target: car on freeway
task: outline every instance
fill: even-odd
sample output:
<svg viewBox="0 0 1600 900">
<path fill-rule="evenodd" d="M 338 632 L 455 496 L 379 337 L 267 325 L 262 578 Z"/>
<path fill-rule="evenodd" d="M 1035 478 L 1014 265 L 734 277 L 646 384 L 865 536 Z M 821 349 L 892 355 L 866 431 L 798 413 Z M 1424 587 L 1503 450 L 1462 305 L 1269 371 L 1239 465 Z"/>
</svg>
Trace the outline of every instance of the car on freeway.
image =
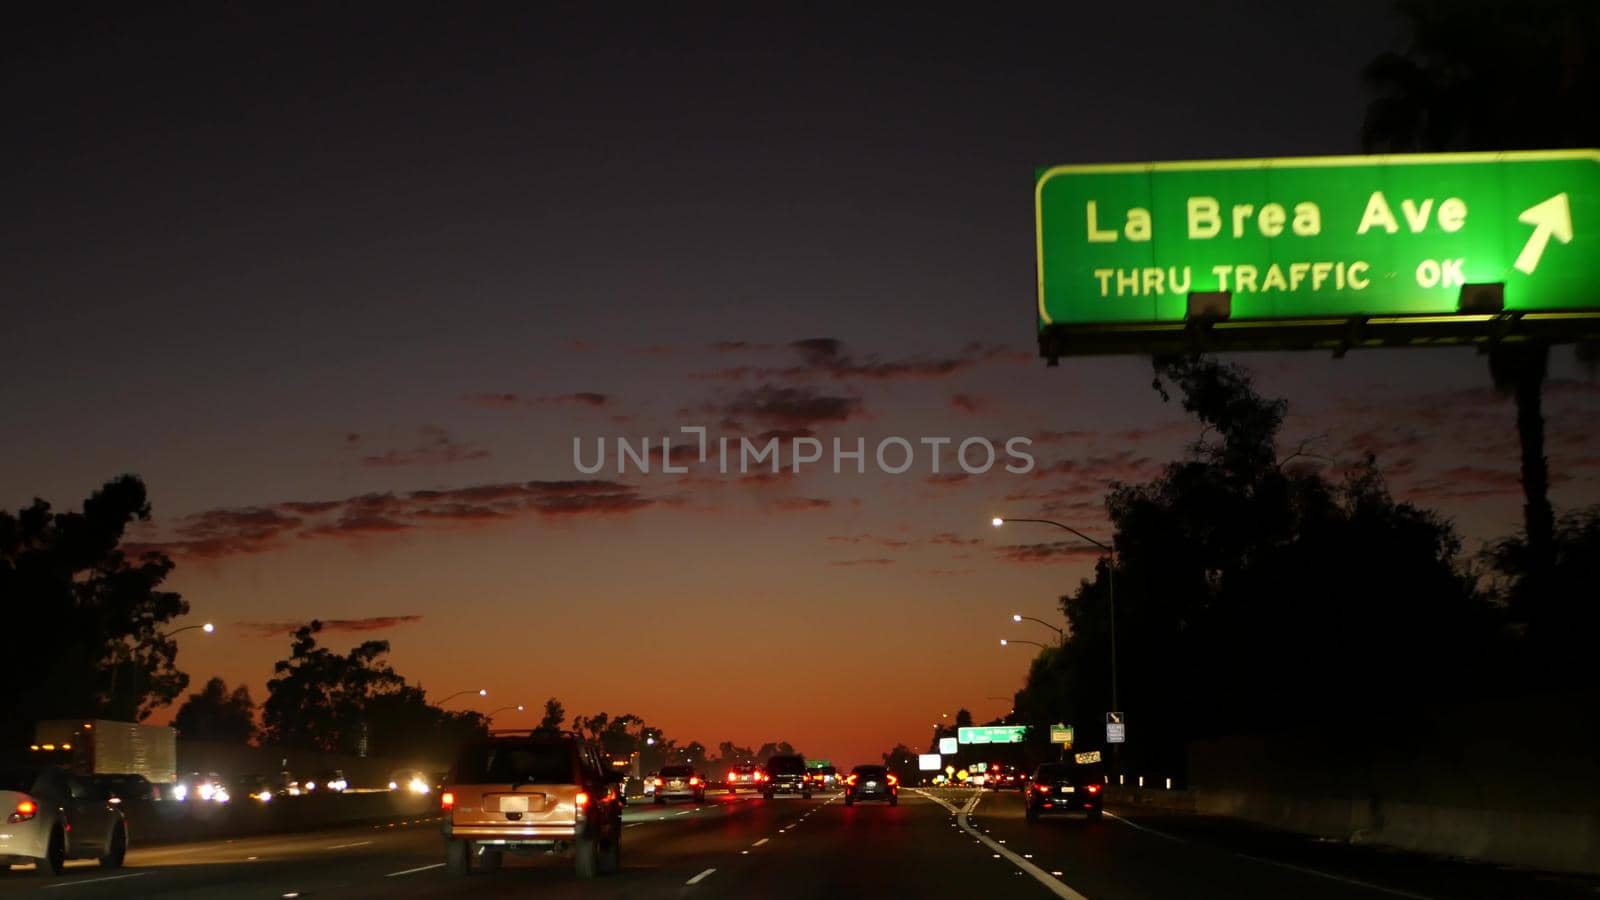
<svg viewBox="0 0 1600 900">
<path fill-rule="evenodd" d="M 343 771 L 339 769 L 333 769 L 320 772 L 304 784 L 307 792 L 319 791 L 341 793 L 349 789 L 349 782 Z"/>
<path fill-rule="evenodd" d="M 1103 809 L 1104 775 L 1095 767 L 1059 762 L 1041 764 L 1035 771 L 1025 789 L 1026 819 L 1035 823 L 1042 815 L 1050 813 L 1084 812 L 1091 821 L 1101 820 Z"/>
<path fill-rule="evenodd" d="M 267 803 L 282 795 L 271 780 L 261 774 L 249 774 L 235 777 L 224 790 L 229 797 L 247 798 L 260 803 Z"/>
<path fill-rule="evenodd" d="M 39 872 L 61 875 L 68 859 L 96 859 L 105 869 L 122 867 L 129 843 L 125 817 L 108 793 L 90 779 L 53 766 L 19 766 L 0 770 L 0 814 L 7 816 L 0 832 L 0 864 L 9 865 L 32 863 Z"/>
<path fill-rule="evenodd" d="M 655 777 L 655 789 L 652 795 L 656 804 L 663 804 L 669 799 L 689 799 L 695 802 L 704 802 L 707 787 L 705 778 L 691 766 L 683 765 L 672 765 L 662 767 Z"/>
<path fill-rule="evenodd" d="M 732 766 L 726 773 L 726 788 L 728 793 L 735 793 L 742 788 L 755 790 L 760 788 L 762 772 L 758 767 L 751 765 Z"/>
<path fill-rule="evenodd" d="M 90 776 L 92 781 L 117 802 L 138 803 L 150 802 L 161 799 L 164 794 L 142 774 L 98 774 Z"/>
<path fill-rule="evenodd" d="M 998 764 L 991 764 L 984 773 L 983 787 L 996 791 L 1009 789 L 1016 790 L 1023 789 L 1026 779 L 1023 773 L 1015 767 Z"/>
<path fill-rule="evenodd" d="M 388 789 L 392 791 L 403 791 L 414 794 L 425 795 L 434 792 L 436 781 L 435 777 L 419 769 L 398 769 L 391 771 L 388 782 Z"/>
<path fill-rule="evenodd" d="M 642 792 L 645 797 L 653 797 L 656 790 L 657 780 L 659 776 L 659 770 L 653 770 L 645 774 L 642 780 Z"/>
<path fill-rule="evenodd" d="M 837 767 L 830 765 L 818 767 L 812 767 L 808 773 L 814 787 L 820 790 L 836 790 L 840 783 Z"/>
<path fill-rule="evenodd" d="M 599 749 L 573 732 L 497 731 L 464 744 L 440 791 L 446 870 L 464 876 L 475 870 L 491 871 L 500 867 L 505 853 L 571 852 L 579 878 L 615 873 L 621 866 L 622 810 L 618 785 L 622 774 L 611 770 Z"/>
<path fill-rule="evenodd" d="M 168 790 L 168 797 L 179 802 L 225 802 L 228 795 L 222 776 L 215 772 L 202 773 L 198 771 L 180 774 L 177 780 Z"/>
<path fill-rule="evenodd" d="M 765 799 L 772 799 L 777 793 L 798 793 L 808 800 L 812 795 L 811 783 L 808 779 L 805 758 L 799 754 L 778 754 L 769 758 L 762 768 L 761 790 Z"/>
<path fill-rule="evenodd" d="M 848 807 L 861 800 L 885 800 L 891 806 L 897 806 L 899 778 L 881 765 L 857 765 L 844 780 L 845 786 L 844 804 Z"/>
</svg>

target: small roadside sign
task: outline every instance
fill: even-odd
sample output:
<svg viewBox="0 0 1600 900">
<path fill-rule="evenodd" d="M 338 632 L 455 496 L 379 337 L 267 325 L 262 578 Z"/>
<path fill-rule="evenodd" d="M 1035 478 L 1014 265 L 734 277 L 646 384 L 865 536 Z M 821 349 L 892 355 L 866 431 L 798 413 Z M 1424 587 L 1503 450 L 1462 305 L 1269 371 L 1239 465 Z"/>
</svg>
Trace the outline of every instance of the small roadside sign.
<svg viewBox="0 0 1600 900">
<path fill-rule="evenodd" d="M 958 740 L 954 737 L 944 737 L 939 740 L 938 748 L 941 755 L 953 755 L 959 752 Z"/>
<path fill-rule="evenodd" d="M 1074 758 L 1076 763 L 1084 765 L 1102 762 L 1101 752 L 1097 750 L 1083 753 L 1077 753 Z"/>
<path fill-rule="evenodd" d="M 1106 712 L 1106 743 L 1125 743 L 1125 721 L 1123 712 Z"/>
<path fill-rule="evenodd" d="M 939 771 L 942 761 L 938 754 L 922 754 L 918 756 L 919 768 L 920 771 Z"/>
<path fill-rule="evenodd" d="M 1074 742 L 1074 726 L 1058 724 L 1052 726 L 1050 732 L 1050 742 L 1053 744 L 1060 744 L 1066 747 L 1071 747 Z"/>
</svg>

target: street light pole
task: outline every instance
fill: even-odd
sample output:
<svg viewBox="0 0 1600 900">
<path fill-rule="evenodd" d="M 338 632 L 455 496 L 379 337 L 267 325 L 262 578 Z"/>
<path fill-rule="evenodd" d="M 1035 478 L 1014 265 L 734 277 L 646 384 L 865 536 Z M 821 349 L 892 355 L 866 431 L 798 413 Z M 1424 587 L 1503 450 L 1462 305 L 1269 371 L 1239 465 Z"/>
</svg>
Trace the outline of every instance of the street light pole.
<svg viewBox="0 0 1600 900">
<path fill-rule="evenodd" d="M 111 679 L 108 696 L 110 702 L 115 704 L 119 669 L 132 659 L 123 659 L 123 648 L 119 645 L 115 659 L 111 669 Z M 171 631 L 157 634 L 158 640 L 169 640 L 182 632 L 199 629 L 209 634 L 214 632 L 215 628 L 213 623 L 207 622 L 202 624 L 196 624 L 180 627 Z M 132 674 L 134 691 L 138 692 L 141 682 L 141 673 L 139 669 L 135 669 Z M 137 696 L 135 702 L 135 708 L 132 713 L 133 717 L 137 717 Z"/>
<path fill-rule="evenodd" d="M 1013 614 L 1012 619 L 1015 622 L 1020 623 L 1024 621 L 1030 621 L 1043 626 L 1055 632 L 1058 638 L 1058 642 L 1064 643 L 1064 629 L 1057 627 L 1046 621 L 1035 617 L 1018 614 Z"/>
<path fill-rule="evenodd" d="M 1000 641 L 1001 646 L 1008 646 L 1011 644 L 1026 644 L 1038 647 L 1042 650 L 1050 648 L 1047 645 L 1034 641 L 1011 639 L 1002 638 Z"/>
<path fill-rule="evenodd" d="M 996 529 L 1008 522 L 1020 522 L 1051 525 L 1062 529 L 1106 552 L 1109 558 L 1108 573 L 1108 601 L 1110 621 L 1111 693 L 1111 704 L 1114 710 L 1121 711 L 1119 699 L 1118 680 L 1115 587 L 1116 555 L 1114 547 L 1101 542 L 1065 524 L 1051 520 L 1032 518 L 1007 519 L 996 515 L 991 522 Z M 1114 752 L 1120 759 L 1120 744 L 1114 748 Z"/>
<path fill-rule="evenodd" d="M 446 704 L 457 697 L 475 693 L 481 697 L 486 697 L 488 692 L 487 689 L 481 689 L 473 690 L 469 689 L 467 690 L 459 691 L 446 697 L 437 703 L 436 705 L 442 708 Z"/>
<path fill-rule="evenodd" d="M 485 719 L 492 722 L 494 715 L 505 710 L 514 710 L 520 712 L 525 711 L 525 706 L 521 704 L 513 705 L 499 707 L 485 714 Z"/>
</svg>

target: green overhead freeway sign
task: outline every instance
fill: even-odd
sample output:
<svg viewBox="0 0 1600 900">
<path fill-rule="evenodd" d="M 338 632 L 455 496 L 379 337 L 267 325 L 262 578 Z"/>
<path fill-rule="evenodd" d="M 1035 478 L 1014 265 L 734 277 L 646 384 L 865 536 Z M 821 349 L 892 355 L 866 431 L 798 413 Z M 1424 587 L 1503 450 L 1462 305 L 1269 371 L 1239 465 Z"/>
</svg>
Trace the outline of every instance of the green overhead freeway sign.
<svg viewBox="0 0 1600 900">
<path fill-rule="evenodd" d="M 1027 728 L 1023 726 L 977 726 L 958 728 L 958 743 L 963 744 L 979 744 L 1020 743 L 1024 741 Z"/>
<path fill-rule="evenodd" d="M 1055 167 L 1038 173 L 1035 188 L 1039 328 L 1062 339 L 1061 352 L 1101 352 L 1071 343 L 1088 335 L 1168 329 L 1186 321 L 1191 293 L 1230 293 L 1229 326 L 1377 317 L 1452 317 L 1460 315 L 1463 285 L 1503 285 L 1503 312 L 1513 316 L 1554 313 L 1585 321 L 1600 317 L 1600 149 L 1488 153 L 1271 159 Z"/>
</svg>

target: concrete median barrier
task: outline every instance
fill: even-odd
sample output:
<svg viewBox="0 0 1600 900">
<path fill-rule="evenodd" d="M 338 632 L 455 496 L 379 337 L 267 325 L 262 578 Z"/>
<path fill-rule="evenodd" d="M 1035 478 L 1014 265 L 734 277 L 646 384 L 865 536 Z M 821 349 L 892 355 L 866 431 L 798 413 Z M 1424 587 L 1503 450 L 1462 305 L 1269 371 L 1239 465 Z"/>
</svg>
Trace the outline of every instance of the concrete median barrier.
<svg viewBox="0 0 1600 900">
<path fill-rule="evenodd" d="M 135 846 L 302 831 L 346 825 L 394 821 L 398 818 L 417 818 L 436 815 L 438 799 L 434 794 L 419 795 L 406 791 L 381 791 L 366 793 L 325 793 L 275 798 L 265 803 L 250 797 L 232 799 L 224 804 L 205 802 L 148 802 L 126 803 L 123 807 L 128 823 L 130 837 Z"/>
</svg>

